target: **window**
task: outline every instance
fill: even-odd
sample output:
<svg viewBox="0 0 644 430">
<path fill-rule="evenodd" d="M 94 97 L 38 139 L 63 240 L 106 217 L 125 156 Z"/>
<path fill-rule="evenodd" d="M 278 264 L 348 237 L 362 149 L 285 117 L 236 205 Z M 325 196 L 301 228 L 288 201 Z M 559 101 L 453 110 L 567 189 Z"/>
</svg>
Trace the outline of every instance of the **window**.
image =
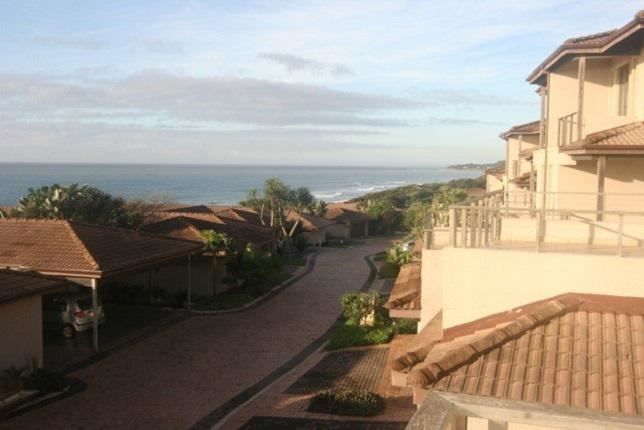
<svg viewBox="0 0 644 430">
<path fill-rule="evenodd" d="M 618 107 L 617 111 L 618 115 L 622 116 L 626 116 L 628 113 L 628 104 L 629 82 L 630 66 L 627 64 L 617 69 L 616 80 L 618 95 Z"/>
</svg>

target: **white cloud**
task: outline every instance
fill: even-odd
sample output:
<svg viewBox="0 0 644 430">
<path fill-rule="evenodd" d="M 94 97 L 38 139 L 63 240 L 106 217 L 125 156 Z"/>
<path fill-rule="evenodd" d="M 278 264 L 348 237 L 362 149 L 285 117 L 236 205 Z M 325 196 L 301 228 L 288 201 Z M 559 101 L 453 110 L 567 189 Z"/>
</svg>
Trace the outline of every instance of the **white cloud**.
<svg viewBox="0 0 644 430">
<path fill-rule="evenodd" d="M 400 98 L 355 92 L 335 90 L 317 85 L 288 83 L 236 77 L 200 77 L 182 76 L 150 71 L 119 79 L 102 79 L 82 84 L 40 76 L 0 75 L 0 119 L 18 121 L 33 119 L 67 120 L 112 118 L 121 114 L 124 118 L 142 117 L 171 122 L 199 122 L 268 125 L 355 125 L 391 127 L 404 125 L 403 121 L 387 115 L 394 110 L 407 110 L 422 107 L 421 103 Z"/>
<path fill-rule="evenodd" d="M 259 53 L 258 57 L 272 61 L 283 66 L 291 73 L 301 71 L 305 71 L 317 74 L 328 74 L 339 77 L 346 76 L 350 76 L 355 73 L 345 65 L 336 63 L 327 63 L 290 54 L 276 53 Z"/>
<path fill-rule="evenodd" d="M 34 36 L 30 41 L 35 45 L 52 48 L 78 49 L 79 50 L 96 51 L 103 48 L 103 45 L 95 39 L 90 37 L 64 37 L 52 35 L 42 35 L 38 36 Z"/>
</svg>

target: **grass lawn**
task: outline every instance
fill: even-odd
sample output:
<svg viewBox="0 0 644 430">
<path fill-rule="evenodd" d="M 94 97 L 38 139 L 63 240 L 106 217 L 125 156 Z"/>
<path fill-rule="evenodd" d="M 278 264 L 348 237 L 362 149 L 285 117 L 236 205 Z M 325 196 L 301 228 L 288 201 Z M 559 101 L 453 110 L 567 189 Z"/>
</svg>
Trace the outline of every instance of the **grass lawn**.
<svg viewBox="0 0 644 430">
<path fill-rule="evenodd" d="M 364 346 L 388 343 L 395 334 L 409 334 L 416 333 L 416 329 L 417 321 L 408 319 L 401 319 L 394 321 L 390 321 L 385 324 L 370 326 L 362 326 L 345 323 L 340 326 L 334 331 L 326 349 L 334 350 L 357 346 Z"/>
</svg>

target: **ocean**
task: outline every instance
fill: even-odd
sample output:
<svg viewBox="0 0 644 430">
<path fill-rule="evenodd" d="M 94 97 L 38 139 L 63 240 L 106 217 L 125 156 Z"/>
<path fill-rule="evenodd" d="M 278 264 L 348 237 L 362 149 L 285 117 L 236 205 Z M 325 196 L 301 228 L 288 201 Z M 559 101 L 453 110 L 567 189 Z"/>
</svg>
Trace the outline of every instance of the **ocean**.
<svg viewBox="0 0 644 430">
<path fill-rule="evenodd" d="M 222 205 L 235 204 L 246 197 L 249 188 L 261 188 L 266 178 L 279 178 L 292 187 L 307 186 L 317 198 L 330 202 L 344 201 L 370 192 L 388 189 L 404 185 L 434 182 L 442 182 L 457 178 L 472 178 L 481 175 L 481 171 L 468 171 L 454 170 L 441 167 L 344 167 L 189 165 L 82 164 L 0 163 L 0 205 L 14 205 L 29 189 L 55 183 L 62 184 L 80 183 L 95 186 L 114 195 L 129 198 L 161 198 L 183 203 Z"/>
</svg>

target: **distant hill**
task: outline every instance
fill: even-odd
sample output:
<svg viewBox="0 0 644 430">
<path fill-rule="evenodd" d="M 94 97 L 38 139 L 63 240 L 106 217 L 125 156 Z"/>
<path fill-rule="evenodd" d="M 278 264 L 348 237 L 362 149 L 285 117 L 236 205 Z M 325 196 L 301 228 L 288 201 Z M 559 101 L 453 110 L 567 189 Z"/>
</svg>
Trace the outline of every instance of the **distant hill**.
<svg viewBox="0 0 644 430">
<path fill-rule="evenodd" d="M 448 169 L 461 170 L 486 170 L 490 168 L 497 167 L 504 164 L 504 161 L 498 161 L 494 163 L 472 163 L 452 165 L 448 166 Z"/>
<path fill-rule="evenodd" d="M 445 185 L 452 188 L 458 188 L 466 190 L 469 194 L 478 190 L 485 191 L 485 176 L 475 178 L 465 178 L 452 180 L 446 183 L 413 184 L 376 192 L 369 193 L 351 200 L 352 203 L 364 204 L 370 200 L 378 200 L 383 199 L 390 200 L 399 208 L 405 208 L 417 201 L 425 202 L 431 200 L 434 194 L 440 187 Z"/>
</svg>

